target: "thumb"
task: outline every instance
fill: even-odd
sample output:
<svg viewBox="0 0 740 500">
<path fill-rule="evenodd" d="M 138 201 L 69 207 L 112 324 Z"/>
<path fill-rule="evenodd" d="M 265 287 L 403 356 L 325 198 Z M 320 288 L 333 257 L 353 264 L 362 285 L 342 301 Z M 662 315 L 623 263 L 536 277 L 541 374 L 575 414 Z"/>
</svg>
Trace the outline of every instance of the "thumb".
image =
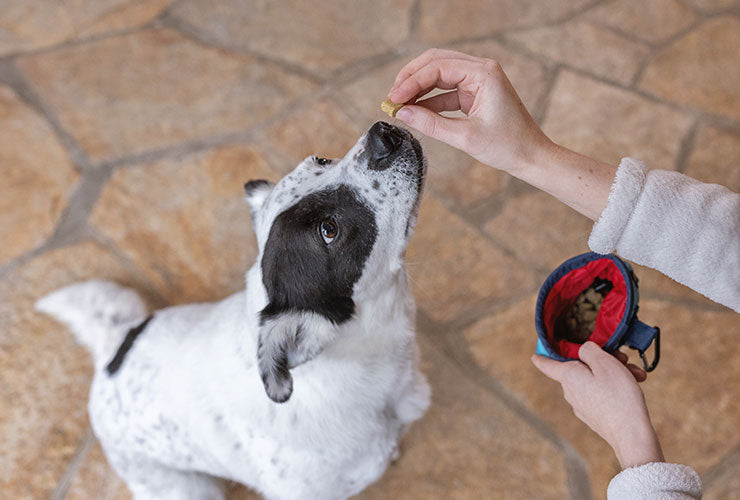
<svg viewBox="0 0 740 500">
<path fill-rule="evenodd" d="M 568 367 L 566 363 L 554 360 L 545 356 L 535 354 L 530 358 L 536 368 L 549 378 L 559 382 L 561 382 Z"/>
<path fill-rule="evenodd" d="M 412 105 L 406 105 L 397 112 L 395 117 L 409 126 L 428 136 L 446 143 L 461 150 L 465 133 L 464 128 L 464 120 L 447 118 L 422 106 Z"/>
</svg>

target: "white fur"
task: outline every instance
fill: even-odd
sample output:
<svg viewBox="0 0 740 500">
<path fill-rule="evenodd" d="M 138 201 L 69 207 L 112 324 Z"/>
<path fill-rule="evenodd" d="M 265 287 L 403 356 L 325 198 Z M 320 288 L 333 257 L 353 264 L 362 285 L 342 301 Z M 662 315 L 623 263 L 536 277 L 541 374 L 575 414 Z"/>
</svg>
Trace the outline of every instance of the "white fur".
<svg viewBox="0 0 740 500">
<path fill-rule="evenodd" d="M 70 286 L 38 301 L 38 309 L 66 322 L 97 359 L 89 406 L 92 425 L 112 466 L 127 483 L 136 499 L 223 498 L 218 478 L 227 478 L 247 485 L 273 500 L 327 500 L 348 498 L 379 478 L 398 451 L 399 439 L 411 423 L 422 416 L 429 404 L 429 387 L 418 367 L 418 351 L 413 332 L 414 308 L 402 259 L 408 236 L 408 220 L 414 220 L 419 201 L 412 178 L 402 171 L 409 157 L 400 158 L 394 168 L 381 172 L 369 171 L 360 163 L 365 142 L 363 137 L 346 158 L 320 170 L 311 157 L 275 186 L 263 186 L 250 197 L 260 255 L 247 274 L 247 289 L 216 303 L 192 304 L 158 310 L 125 359 L 121 370 L 110 377 L 104 369 L 126 331 L 146 315 L 136 293 L 111 283 L 95 281 Z M 268 303 L 260 263 L 273 219 L 287 207 L 305 195 L 338 183 L 349 184 L 362 194 L 375 213 L 379 235 L 352 294 L 357 308 L 352 319 L 337 326 L 312 313 L 291 313 L 282 318 L 281 329 L 300 322 L 309 334 L 300 359 L 292 359 L 293 393 L 285 403 L 275 404 L 266 394 L 258 371 L 257 340 L 261 332 L 273 340 L 270 321 L 260 327 L 258 314 Z M 380 189 L 372 189 L 375 180 L 381 183 Z"/>
</svg>

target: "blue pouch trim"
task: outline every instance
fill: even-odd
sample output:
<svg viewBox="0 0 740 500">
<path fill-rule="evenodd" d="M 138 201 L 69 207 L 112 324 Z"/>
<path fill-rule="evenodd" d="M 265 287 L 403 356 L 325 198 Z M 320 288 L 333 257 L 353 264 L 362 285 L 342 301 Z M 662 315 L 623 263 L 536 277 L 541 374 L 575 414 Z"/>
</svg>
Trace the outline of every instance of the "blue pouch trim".
<svg viewBox="0 0 740 500">
<path fill-rule="evenodd" d="M 602 348 L 610 353 L 625 344 L 638 350 L 642 356 L 658 334 L 659 330 L 637 320 L 639 294 L 638 287 L 638 281 L 630 264 L 624 261 L 614 254 L 600 254 L 593 252 L 588 252 L 569 259 L 562 264 L 549 275 L 541 287 L 538 295 L 535 313 L 535 325 L 538 336 L 536 353 L 560 361 L 568 361 L 574 358 L 565 358 L 554 351 L 547 340 L 547 331 L 543 318 L 544 305 L 548 295 L 555 283 L 568 273 L 583 266 L 592 261 L 603 259 L 609 259 L 613 261 L 622 275 L 627 288 L 627 294 L 624 313 L 621 319 L 612 335 Z"/>
</svg>

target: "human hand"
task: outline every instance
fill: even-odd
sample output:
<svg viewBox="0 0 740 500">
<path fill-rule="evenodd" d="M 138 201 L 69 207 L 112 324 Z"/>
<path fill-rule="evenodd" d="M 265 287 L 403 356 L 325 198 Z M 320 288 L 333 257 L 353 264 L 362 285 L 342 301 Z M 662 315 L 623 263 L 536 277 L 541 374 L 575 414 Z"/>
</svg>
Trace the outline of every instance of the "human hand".
<svg viewBox="0 0 740 500">
<path fill-rule="evenodd" d="M 612 355 L 602 350 L 596 343 L 590 341 L 583 344 L 579 351 L 580 361 L 561 362 L 543 356 L 533 355 L 531 361 L 542 373 L 561 384 L 566 401 L 572 406 L 575 415 L 605 440 L 612 447 L 623 469 L 648 463 L 664 461 L 662 450 L 656 433 L 651 423 L 643 393 L 637 383 L 645 380 L 646 372 L 634 365 L 627 364 L 627 356 L 619 351 Z"/>
<path fill-rule="evenodd" d="M 425 134 L 466 152 L 482 163 L 516 175 L 517 171 L 529 165 L 541 162 L 540 157 L 547 156 L 554 146 L 535 123 L 498 63 L 490 59 L 477 58 L 463 53 L 448 50 L 430 49 L 408 63 L 399 73 L 388 95 L 394 103 L 409 103 L 397 113 L 396 118 Z M 416 100 L 435 88 L 455 90 L 419 101 Z M 438 112 L 461 110 L 467 118 L 446 118 Z"/>
</svg>

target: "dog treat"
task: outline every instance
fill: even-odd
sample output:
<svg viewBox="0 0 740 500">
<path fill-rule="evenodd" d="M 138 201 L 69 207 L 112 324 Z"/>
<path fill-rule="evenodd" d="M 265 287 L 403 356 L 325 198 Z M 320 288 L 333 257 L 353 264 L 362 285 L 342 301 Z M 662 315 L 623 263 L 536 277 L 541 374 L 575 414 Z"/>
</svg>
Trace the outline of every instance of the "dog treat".
<svg viewBox="0 0 740 500">
<path fill-rule="evenodd" d="M 570 308 L 565 311 L 556 326 L 555 339 L 564 339 L 568 341 L 581 344 L 587 341 L 594 331 L 596 319 L 604 297 L 613 287 L 612 283 L 606 280 L 597 278 L 588 289 L 584 290 L 576 299 Z"/>
<path fill-rule="evenodd" d="M 397 113 L 404 105 L 403 103 L 395 103 L 389 99 L 385 99 L 381 104 L 381 109 L 387 114 L 391 117 L 395 117 Z"/>
</svg>

